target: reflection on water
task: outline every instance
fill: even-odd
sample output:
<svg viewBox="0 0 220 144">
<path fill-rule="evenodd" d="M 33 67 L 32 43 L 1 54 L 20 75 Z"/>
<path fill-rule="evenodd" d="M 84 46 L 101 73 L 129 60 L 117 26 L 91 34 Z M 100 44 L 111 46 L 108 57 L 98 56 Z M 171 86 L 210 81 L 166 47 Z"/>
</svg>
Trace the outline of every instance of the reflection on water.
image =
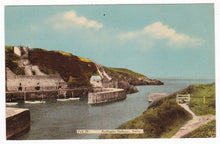
<svg viewBox="0 0 220 144">
<path fill-rule="evenodd" d="M 96 134 L 91 134 L 87 135 L 83 134 L 76 134 L 76 129 L 114 129 L 123 123 L 138 116 L 147 109 L 148 105 L 148 95 L 151 93 L 172 93 L 184 88 L 191 84 L 198 83 L 209 83 L 214 81 L 206 80 L 172 80 L 162 79 L 165 85 L 159 86 L 138 86 L 139 93 L 128 94 L 126 99 L 119 101 L 111 103 L 93 106 L 87 104 L 87 99 L 83 99 L 79 101 L 74 101 L 58 102 L 54 99 L 47 100 L 46 104 L 24 104 L 23 102 L 19 102 L 19 105 L 13 107 L 29 108 L 31 115 L 31 128 L 29 132 L 17 139 L 21 140 L 32 139 L 30 140 L 43 139 L 94 139 L 99 136 Z"/>
</svg>

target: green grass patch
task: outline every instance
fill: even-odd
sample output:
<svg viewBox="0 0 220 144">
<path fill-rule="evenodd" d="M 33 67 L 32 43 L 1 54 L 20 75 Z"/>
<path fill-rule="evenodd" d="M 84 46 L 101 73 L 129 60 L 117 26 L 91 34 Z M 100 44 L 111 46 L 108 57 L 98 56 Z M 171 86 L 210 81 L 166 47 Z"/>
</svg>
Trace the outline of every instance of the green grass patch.
<svg viewBox="0 0 220 144">
<path fill-rule="evenodd" d="M 116 129 L 144 129 L 144 134 L 134 135 L 130 134 L 113 135 L 115 134 L 109 135 L 101 135 L 98 137 L 102 139 L 131 138 L 171 138 L 179 129 L 182 125 L 192 118 L 192 117 L 186 110 L 179 106 L 176 102 L 176 94 L 172 94 L 171 96 L 161 99 L 151 104 L 145 112 L 140 116 L 121 125 Z M 191 98 L 190 105 L 192 110 L 198 115 L 204 115 L 215 114 L 215 83 L 210 84 L 202 84 L 192 85 L 180 91 L 179 93 L 186 94 L 190 94 Z M 215 137 L 215 121 L 207 124 L 201 127 L 197 130 L 193 131 L 193 133 L 186 136 L 187 137 Z M 205 96 L 205 104 L 204 101 L 203 96 Z"/>
<path fill-rule="evenodd" d="M 84 62 L 92 62 L 92 61 L 86 58 L 83 58 L 78 56 L 79 59 Z"/>
<path fill-rule="evenodd" d="M 147 77 L 143 75 L 132 71 L 124 68 L 116 68 L 104 67 L 106 72 L 108 72 L 106 73 L 116 78 L 120 79 L 124 79 L 124 77 L 137 78 L 143 78 Z"/>
<path fill-rule="evenodd" d="M 190 94 L 190 107 L 193 112 L 197 115 L 206 115 L 210 114 L 215 115 L 215 83 L 211 83 L 213 84 L 201 84 L 191 85 L 185 89 L 184 89 L 179 93 L 186 94 Z M 205 101 L 204 99 L 205 96 Z"/>
<path fill-rule="evenodd" d="M 214 120 L 210 122 L 201 126 L 190 133 L 184 136 L 184 138 L 212 138 L 216 137 L 216 120 Z"/>
<path fill-rule="evenodd" d="M 192 118 L 190 114 L 177 104 L 176 103 L 175 99 L 175 95 L 171 95 L 171 96 L 165 98 L 157 101 L 150 105 L 148 109 L 138 117 L 123 124 L 116 129 L 142 129 L 144 130 L 144 134 L 135 134 L 137 135 L 131 134 L 121 134 L 113 135 L 115 134 L 109 135 L 100 135 L 99 138 L 103 139 L 126 138 L 169 138 L 173 136 L 184 123 Z"/>
<path fill-rule="evenodd" d="M 5 46 L 5 62 L 6 62 L 5 66 L 9 68 L 11 71 L 17 75 L 23 75 L 25 74 L 24 69 L 23 67 L 19 67 L 18 64 L 19 57 L 15 54 L 14 53 L 13 46 Z"/>
</svg>

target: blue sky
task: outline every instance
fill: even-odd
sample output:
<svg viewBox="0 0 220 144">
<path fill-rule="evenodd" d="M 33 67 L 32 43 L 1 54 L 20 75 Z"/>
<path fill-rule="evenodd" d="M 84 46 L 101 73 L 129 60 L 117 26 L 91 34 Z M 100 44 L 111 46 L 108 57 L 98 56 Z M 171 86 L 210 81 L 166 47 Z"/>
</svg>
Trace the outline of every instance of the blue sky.
<svg viewBox="0 0 220 144">
<path fill-rule="evenodd" d="M 214 47 L 214 16 L 212 4 L 195 4 L 191 5 L 107 5 L 85 6 L 9 6 L 5 8 L 5 45 L 28 45 L 32 48 L 43 48 L 49 50 L 60 50 L 93 60 L 105 66 L 127 68 L 154 78 L 168 77 L 183 78 L 214 78 L 215 74 Z"/>
</svg>

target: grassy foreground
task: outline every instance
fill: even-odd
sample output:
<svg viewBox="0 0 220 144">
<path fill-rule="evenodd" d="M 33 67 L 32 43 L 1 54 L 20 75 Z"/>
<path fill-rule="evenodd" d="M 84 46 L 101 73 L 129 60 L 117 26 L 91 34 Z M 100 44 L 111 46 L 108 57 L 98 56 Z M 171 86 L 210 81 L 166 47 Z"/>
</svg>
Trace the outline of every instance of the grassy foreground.
<svg viewBox="0 0 220 144">
<path fill-rule="evenodd" d="M 205 138 L 216 137 L 216 120 L 214 120 L 210 122 L 206 124 L 205 124 L 200 127 L 196 129 L 190 133 L 184 136 L 184 138 Z"/>
<path fill-rule="evenodd" d="M 193 112 L 197 115 L 207 115 L 212 114 L 210 115 L 215 115 L 215 83 L 211 83 L 213 84 L 200 84 L 192 85 L 188 87 L 185 89 L 183 89 L 180 93 L 184 94 L 185 93 L 189 93 L 191 98 L 190 101 L 190 107 Z"/>
<path fill-rule="evenodd" d="M 211 83 L 213 84 L 193 85 L 192 85 L 182 91 L 182 93 L 191 93 L 191 100 L 190 105 L 193 112 L 197 115 L 215 115 L 216 112 L 215 107 L 215 83 Z M 199 138 L 216 137 L 216 121 L 214 120 L 210 122 L 201 126 L 195 130 L 188 134 L 183 137 L 185 138 Z"/>
<path fill-rule="evenodd" d="M 192 118 L 190 114 L 177 104 L 176 103 L 175 96 L 173 93 L 173 95 L 157 101 L 150 106 L 142 115 L 121 125 L 116 129 L 144 129 L 144 134 L 136 134 L 138 135 L 130 134 L 121 134 L 113 135 L 115 134 L 109 135 L 101 135 L 98 137 L 102 139 L 106 138 L 108 139 L 121 138 L 158 138 L 162 137 L 164 138 L 168 138 L 172 137 L 185 122 Z"/>
<path fill-rule="evenodd" d="M 114 134 L 110 135 L 100 135 L 99 138 L 103 139 L 126 138 L 169 138 L 173 136 L 179 129 L 183 124 L 193 117 L 186 111 L 176 103 L 176 93 L 167 97 L 157 101 L 150 105 L 146 111 L 138 117 L 123 124 L 116 129 L 144 129 L 144 134 L 134 135 L 123 134 L 119 135 Z M 215 114 L 215 83 L 210 84 L 202 84 L 192 85 L 178 92 L 184 94 L 189 93 L 191 97 L 190 104 L 192 111 L 198 115 L 206 115 Z M 211 137 L 215 136 L 215 121 L 210 123 L 209 123 L 192 132 L 193 133 L 185 136 L 187 137 Z M 205 100 L 203 99 L 205 95 Z"/>
</svg>

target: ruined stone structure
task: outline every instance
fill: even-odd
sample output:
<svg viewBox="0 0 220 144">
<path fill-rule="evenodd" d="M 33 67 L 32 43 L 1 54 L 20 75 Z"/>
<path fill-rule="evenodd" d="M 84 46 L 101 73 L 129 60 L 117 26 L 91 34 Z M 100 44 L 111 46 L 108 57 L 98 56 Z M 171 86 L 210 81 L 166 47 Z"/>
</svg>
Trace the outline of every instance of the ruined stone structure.
<svg viewBox="0 0 220 144">
<path fill-rule="evenodd" d="M 38 87 L 42 90 L 48 90 L 57 89 L 58 85 L 59 86 L 63 88 L 66 88 L 67 86 L 66 82 L 58 75 L 49 75 L 42 73 L 37 65 L 32 65 L 29 60 L 28 57 L 29 48 L 28 50 L 28 47 L 17 46 L 19 47 L 14 47 L 14 53 L 20 57 L 20 59 L 18 62 L 18 66 L 20 67 L 24 67 L 25 75 L 17 75 L 12 72 L 9 68 L 6 68 L 6 90 L 9 91 L 31 91 L 36 90 L 36 87 Z"/>
<path fill-rule="evenodd" d="M 67 86 L 66 82 L 59 76 L 55 75 L 51 76 L 53 75 L 16 75 L 8 68 L 6 68 L 6 85 L 7 91 L 19 91 L 19 89 L 19 87 L 22 87 L 22 89 L 20 89 L 20 91 L 32 91 L 37 89 L 35 88 L 39 85 L 41 90 L 48 90 L 57 89 L 59 85 L 63 88 L 66 88 Z"/>
<path fill-rule="evenodd" d="M 29 51 L 27 46 L 15 46 L 14 49 L 14 53 L 19 56 L 21 57 L 22 56 L 27 56 L 28 55 L 28 51 Z"/>
</svg>

